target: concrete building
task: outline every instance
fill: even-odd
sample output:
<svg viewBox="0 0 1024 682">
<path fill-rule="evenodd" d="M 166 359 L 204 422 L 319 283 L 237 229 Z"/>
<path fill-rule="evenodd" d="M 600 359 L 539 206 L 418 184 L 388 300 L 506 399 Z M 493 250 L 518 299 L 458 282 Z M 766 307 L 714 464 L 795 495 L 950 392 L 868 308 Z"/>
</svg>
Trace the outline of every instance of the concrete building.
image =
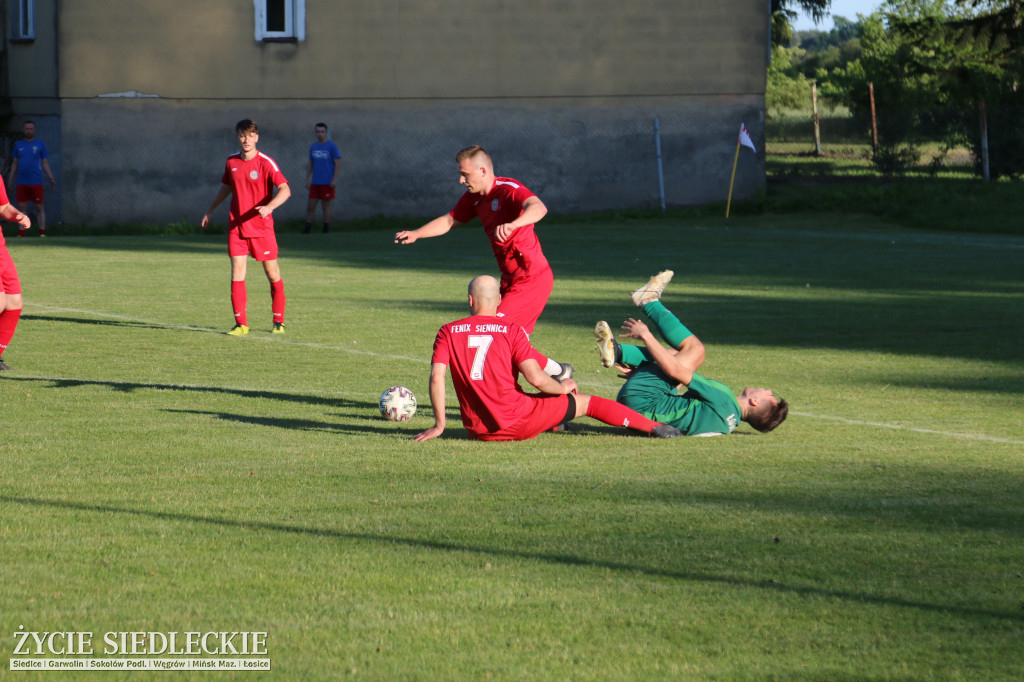
<svg viewBox="0 0 1024 682">
<path fill-rule="evenodd" d="M 0 80 L 0 115 L 4 131 L 15 135 L 26 117 L 37 121 L 38 136 L 48 143 L 60 190 L 48 210 L 70 223 L 197 221 L 217 190 L 224 158 L 237 149 L 232 130 L 237 119 L 252 117 L 261 127 L 260 149 L 278 160 L 297 195 L 277 214 L 283 219 L 304 214 L 306 156 L 316 122 L 325 121 L 343 154 L 337 211 L 340 218 L 378 214 L 434 215 L 447 210 L 461 193 L 453 160 L 457 149 L 479 143 L 493 154 L 497 173 L 521 178 L 556 212 L 659 205 L 660 198 L 654 124 L 658 119 L 665 202 L 673 206 L 725 199 L 740 122 L 745 123 L 761 153 L 744 157 L 737 175 L 736 197 L 748 196 L 763 186 L 764 93 L 769 37 L 767 0 L 636 0 L 626 3 L 598 0 L 479 0 L 379 0 L 370 3 L 341 0 L 2 0 L 5 33 Z"/>
</svg>

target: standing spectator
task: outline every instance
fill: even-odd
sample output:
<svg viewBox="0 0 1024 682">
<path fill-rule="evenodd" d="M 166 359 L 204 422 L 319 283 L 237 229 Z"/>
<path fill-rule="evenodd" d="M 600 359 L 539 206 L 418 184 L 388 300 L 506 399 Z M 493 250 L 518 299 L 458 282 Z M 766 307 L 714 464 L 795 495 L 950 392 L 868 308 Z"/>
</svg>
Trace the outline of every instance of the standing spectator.
<svg viewBox="0 0 1024 682">
<path fill-rule="evenodd" d="M 241 151 L 228 157 L 223 175 L 221 188 L 201 221 L 202 228 L 206 229 L 210 222 L 210 215 L 220 203 L 230 196 L 228 243 L 231 266 L 231 298 L 236 324 L 227 334 L 232 335 L 244 335 L 249 333 L 246 314 L 247 296 L 245 282 L 248 255 L 262 263 L 270 284 L 274 334 L 284 334 L 285 295 L 278 262 L 278 252 L 272 212 L 290 197 L 290 189 L 287 181 L 274 160 L 256 149 L 259 133 L 257 124 L 248 118 L 237 123 L 235 130 Z"/>
<path fill-rule="evenodd" d="M 23 302 L 19 278 L 12 259 L 6 247 L 2 232 L 0 232 L 0 371 L 12 369 L 3 361 L 3 356 L 13 336 L 21 314 Z M 2 181 L 0 181 L 0 218 L 18 223 L 23 230 L 30 227 L 30 220 L 28 216 L 11 205 Z"/>
<path fill-rule="evenodd" d="M 35 205 L 36 219 L 41 237 L 46 236 L 46 223 L 44 205 L 43 172 L 49 179 L 51 190 L 56 190 L 56 182 L 48 162 L 48 151 L 45 143 L 35 138 L 36 127 L 34 121 L 28 120 L 23 125 L 23 138 L 14 144 L 12 155 L 13 159 L 7 185 L 16 187 L 15 196 L 21 213 L 25 213 L 30 202 Z M 18 230 L 21 237 L 26 235 L 27 225 Z"/>
<path fill-rule="evenodd" d="M 309 191 L 306 221 L 303 233 L 309 234 L 315 217 L 317 203 L 321 203 L 323 216 L 323 232 L 328 234 L 331 217 L 330 202 L 335 199 L 337 178 L 339 172 L 341 155 L 337 145 L 332 141 L 327 139 L 328 131 L 327 124 L 321 122 L 315 125 L 316 142 L 310 146 L 306 177 L 306 186 Z"/>
</svg>

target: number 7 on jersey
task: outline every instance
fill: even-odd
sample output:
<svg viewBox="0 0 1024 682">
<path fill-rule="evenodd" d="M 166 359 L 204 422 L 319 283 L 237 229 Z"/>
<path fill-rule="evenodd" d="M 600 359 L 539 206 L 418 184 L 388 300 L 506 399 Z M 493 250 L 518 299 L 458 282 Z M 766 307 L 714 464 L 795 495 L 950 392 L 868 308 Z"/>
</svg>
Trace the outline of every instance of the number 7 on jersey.
<svg viewBox="0 0 1024 682">
<path fill-rule="evenodd" d="M 470 335 L 468 338 L 468 347 L 476 350 L 471 370 L 470 379 L 479 381 L 483 379 L 483 368 L 488 351 L 490 346 L 493 341 L 493 337 L 489 335 Z"/>
</svg>

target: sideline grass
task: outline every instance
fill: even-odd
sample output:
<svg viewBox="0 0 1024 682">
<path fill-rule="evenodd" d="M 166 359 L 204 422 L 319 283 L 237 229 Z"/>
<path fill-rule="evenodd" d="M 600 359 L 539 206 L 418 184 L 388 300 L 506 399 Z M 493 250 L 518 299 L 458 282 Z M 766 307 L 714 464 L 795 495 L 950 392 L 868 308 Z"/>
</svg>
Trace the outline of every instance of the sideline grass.
<svg viewBox="0 0 1024 682">
<path fill-rule="evenodd" d="M 447 437 L 418 445 L 408 437 L 430 424 L 426 387 L 430 346 L 438 325 L 463 314 L 466 281 L 494 267 L 479 229 L 399 249 L 382 233 L 282 236 L 282 262 L 289 303 L 287 336 L 270 336 L 269 293 L 257 264 L 249 264 L 250 336 L 229 338 L 228 262 L 219 236 L 10 239 L 27 296 L 23 321 L 5 358 L 16 370 L 0 377 L 6 415 L 0 450 L 0 630 L 153 631 L 266 631 L 275 678 L 306 679 L 1019 679 L 1024 673 L 1024 549 L 1019 491 L 1024 483 L 1024 368 L 1018 339 L 1024 334 L 1023 240 L 1015 237 L 911 231 L 851 219 L 737 218 L 728 231 L 711 222 L 543 225 L 540 235 L 557 274 L 554 294 L 533 338 L 537 346 L 576 365 L 582 390 L 613 397 L 619 380 L 597 364 L 590 329 L 597 318 L 617 322 L 634 312 L 625 294 L 661 266 L 678 272 L 664 299 L 709 346 L 706 373 L 735 387 L 766 384 L 791 401 L 794 416 L 775 433 L 667 442 L 627 436 L 588 420 L 521 445 L 467 442 L 451 402 Z M 413 387 L 423 404 L 413 423 L 395 426 L 376 416 L 375 397 L 395 382 Z M 0 667 L 12 679 L 52 679 L 53 673 L 10 672 L 12 637 L 5 635 Z"/>
</svg>

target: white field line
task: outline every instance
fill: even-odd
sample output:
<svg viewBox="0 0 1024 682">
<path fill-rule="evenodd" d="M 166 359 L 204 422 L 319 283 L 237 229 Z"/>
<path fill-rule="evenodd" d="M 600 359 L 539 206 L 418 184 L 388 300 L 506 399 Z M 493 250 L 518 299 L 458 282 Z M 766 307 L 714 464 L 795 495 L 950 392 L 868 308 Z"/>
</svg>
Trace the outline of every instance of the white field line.
<svg viewBox="0 0 1024 682">
<path fill-rule="evenodd" d="M 1024 445 L 1024 440 L 1020 440 L 979 434 L 962 433 L 912 427 L 893 423 L 862 421 L 829 415 L 818 415 L 793 411 L 792 415 L 807 418 L 838 422 L 850 425 L 898 430 L 970 440 L 1019 445 Z M 265 335 L 254 335 L 253 339 L 263 341 L 286 344 L 323 350 L 332 350 L 359 355 L 388 358 L 394 360 L 428 364 L 428 359 L 424 357 L 397 356 L 346 346 L 296 341 L 278 336 Z M 26 307 L 37 308 L 45 311 L 83 314 L 103 318 L 116 319 L 170 329 L 222 334 L 223 332 L 210 328 L 161 322 L 96 311 L 48 306 L 39 304 L 26 304 Z M 210 388 L 199 385 L 185 384 L 154 384 L 155 389 L 164 386 L 170 388 Z M 585 382 L 586 385 L 609 390 L 617 390 L 617 386 Z M 266 389 L 227 387 L 220 387 L 228 390 L 251 391 L 261 391 Z M 75 381 L 80 379 L 48 377 L 34 377 L 58 381 L 62 380 Z M 131 385 L 139 382 L 105 381 L 104 383 Z M 339 392 L 331 395 L 350 395 Z"/>
<path fill-rule="evenodd" d="M 224 335 L 225 331 L 212 328 L 162 322 L 97 311 L 58 307 L 26 302 L 24 308 L 37 309 L 47 312 L 74 313 L 141 324 L 173 330 L 196 331 L 219 335 Z M 426 361 L 420 357 L 404 357 L 339 345 L 297 341 L 278 335 L 253 334 L 247 337 L 251 340 L 277 343 L 324 350 L 335 350 L 360 355 L 376 357 L 386 357 L 397 360 L 414 361 Z"/>
<path fill-rule="evenodd" d="M 863 421 L 828 415 L 824 416 L 793 411 L 789 413 L 796 416 L 822 420 L 839 422 L 845 424 L 859 426 L 866 426 L 896 430 L 903 430 L 917 433 L 930 434 L 972 440 L 1018 445 L 1024 445 L 1024 440 L 1020 440 L 979 434 L 953 432 L 905 426 L 901 424 Z"/>
</svg>

